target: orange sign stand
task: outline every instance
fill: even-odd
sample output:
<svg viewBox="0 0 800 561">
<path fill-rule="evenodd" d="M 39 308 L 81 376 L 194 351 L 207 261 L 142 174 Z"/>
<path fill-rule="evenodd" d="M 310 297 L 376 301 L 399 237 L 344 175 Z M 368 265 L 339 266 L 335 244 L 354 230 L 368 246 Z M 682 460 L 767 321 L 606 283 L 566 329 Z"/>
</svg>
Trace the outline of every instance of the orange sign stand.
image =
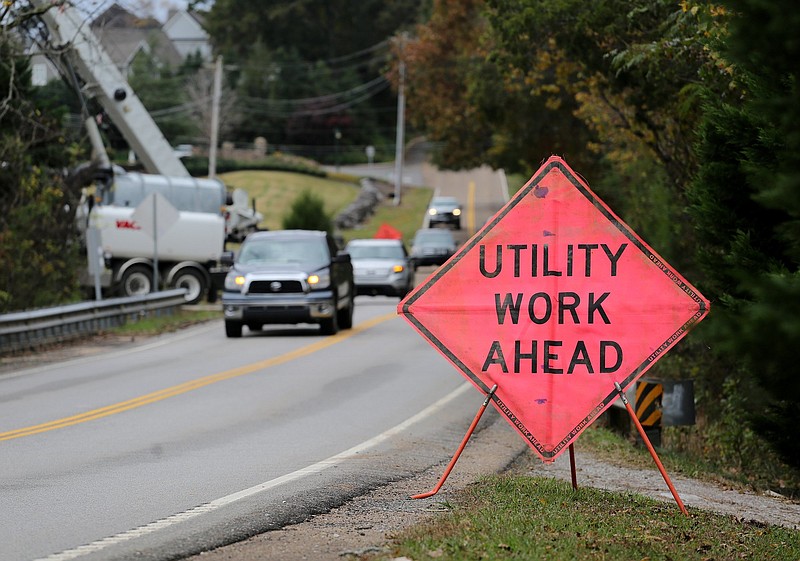
<svg viewBox="0 0 800 561">
<path fill-rule="evenodd" d="M 411 496 L 412 499 L 416 499 L 427 498 L 436 494 L 440 490 L 456 463 L 464 449 L 469 439 L 473 433 L 478 423 L 490 401 L 492 396 L 498 387 L 494 386 L 490 391 L 468 429 L 459 447 L 447 467 L 445 471 L 438 482 L 431 491 L 424 493 Z"/>
<path fill-rule="evenodd" d="M 488 399 L 542 460 L 549 463 L 568 449 L 574 473 L 574 440 L 690 330 L 709 312 L 709 302 L 687 281 L 608 208 L 563 159 L 553 155 L 530 179 L 457 253 L 400 302 L 397 311 Z"/>
</svg>

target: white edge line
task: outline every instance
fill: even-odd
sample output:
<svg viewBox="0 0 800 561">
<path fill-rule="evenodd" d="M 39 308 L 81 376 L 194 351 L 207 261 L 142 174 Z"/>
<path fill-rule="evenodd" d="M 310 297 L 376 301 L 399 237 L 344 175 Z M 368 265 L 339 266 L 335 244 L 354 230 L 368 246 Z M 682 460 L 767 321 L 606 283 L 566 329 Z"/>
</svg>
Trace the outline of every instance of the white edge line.
<svg viewBox="0 0 800 561">
<path fill-rule="evenodd" d="M 391 437 L 407 429 L 411 426 L 436 412 L 474 386 L 465 382 L 456 389 L 413 416 L 382 433 L 349 449 L 311 465 L 271 480 L 217 499 L 190 509 L 133 529 L 72 549 L 53 554 L 34 561 L 66 561 L 94 553 L 120 543 L 156 532 L 201 515 L 206 514 L 241 500 L 271 489 L 321 472 L 382 443 Z"/>
</svg>

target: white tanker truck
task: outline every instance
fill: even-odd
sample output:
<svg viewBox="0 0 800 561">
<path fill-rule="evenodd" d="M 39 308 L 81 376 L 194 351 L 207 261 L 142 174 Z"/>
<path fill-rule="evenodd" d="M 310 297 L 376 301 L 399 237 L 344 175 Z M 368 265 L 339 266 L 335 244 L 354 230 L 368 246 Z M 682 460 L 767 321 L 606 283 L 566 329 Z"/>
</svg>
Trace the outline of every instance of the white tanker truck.
<svg viewBox="0 0 800 561">
<path fill-rule="evenodd" d="M 187 177 L 171 177 L 129 172 L 114 166 L 114 176 L 107 189 L 98 183 L 95 193 L 88 195 L 78 215 L 78 227 L 85 232 L 89 267 L 82 279 L 84 285 L 122 296 L 142 295 L 153 291 L 155 286 L 181 287 L 186 289 L 186 301 L 191 304 L 198 303 L 207 293 L 209 301 L 214 301 L 225 272 L 217 265 L 225 243 L 225 221 L 222 210 L 226 197 L 225 187 L 220 181 Z"/>
<path fill-rule="evenodd" d="M 186 303 L 198 303 L 207 291 L 209 301 L 214 301 L 225 272 L 216 267 L 226 241 L 240 241 L 251 231 L 257 230 L 263 215 L 247 207 L 247 195 L 242 191 L 229 194 L 220 180 L 192 178 L 143 105 L 75 7 L 69 3 L 54 7 L 46 0 L 32 0 L 43 11 L 41 17 L 49 32 L 50 53 L 61 53 L 53 62 L 66 69 L 64 76 L 80 76 L 84 82 L 78 91 L 98 100 L 141 161 L 148 173 L 128 172 L 118 166 L 111 166 L 94 119 L 88 115 L 85 122 L 100 170 L 99 177 L 78 214 L 78 226 L 85 235 L 89 266 L 83 280 L 86 286 L 95 286 L 95 298 L 100 298 L 103 289 L 112 294 L 127 296 L 146 294 L 162 286 L 187 288 Z"/>
</svg>

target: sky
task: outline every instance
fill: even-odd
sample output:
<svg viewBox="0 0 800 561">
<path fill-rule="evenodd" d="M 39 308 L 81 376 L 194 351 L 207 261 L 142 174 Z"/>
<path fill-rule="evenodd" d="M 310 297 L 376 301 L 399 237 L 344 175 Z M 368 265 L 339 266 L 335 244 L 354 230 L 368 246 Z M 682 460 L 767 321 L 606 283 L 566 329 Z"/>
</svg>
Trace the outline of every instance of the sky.
<svg viewBox="0 0 800 561">
<path fill-rule="evenodd" d="M 95 17 L 110 6 L 116 3 L 123 7 L 127 10 L 141 17 L 153 16 L 161 22 L 165 22 L 170 9 L 182 9 L 187 7 L 189 0 L 115 0 L 73 0 L 75 6 L 85 13 L 90 19 Z M 205 8 L 213 2 L 207 2 Z"/>
</svg>

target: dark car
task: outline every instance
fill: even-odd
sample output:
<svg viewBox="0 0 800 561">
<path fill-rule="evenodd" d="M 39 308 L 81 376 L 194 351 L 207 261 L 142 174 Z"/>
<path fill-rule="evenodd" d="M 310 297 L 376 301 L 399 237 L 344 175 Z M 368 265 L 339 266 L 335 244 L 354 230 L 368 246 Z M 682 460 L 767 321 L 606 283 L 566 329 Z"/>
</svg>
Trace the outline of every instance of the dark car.
<svg viewBox="0 0 800 561">
<path fill-rule="evenodd" d="M 266 324 L 281 324 L 318 323 L 324 334 L 335 334 L 341 328 L 352 328 L 355 291 L 353 269 L 349 254 L 340 252 L 332 236 L 324 231 L 294 230 L 280 230 L 251 233 L 245 240 L 225 279 L 222 302 L 227 337 L 241 337 L 243 325 L 256 332 Z M 223 259 L 230 262 L 233 256 L 227 251 Z"/>
<path fill-rule="evenodd" d="M 356 293 L 360 295 L 383 295 L 404 297 L 413 287 L 414 276 L 408 253 L 401 239 L 353 239 L 347 245 L 345 250 L 350 254 L 354 270 Z"/>
<path fill-rule="evenodd" d="M 460 203 L 455 197 L 443 196 L 434 196 L 428 206 L 427 212 L 429 226 L 433 227 L 437 225 L 442 224 L 455 227 L 455 229 L 460 229 L 462 209 Z"/>
<path fill-rule="evenodd" d="M 456 251 L 456 242 L 450 230 L 434 228 L 421 229 L 417 231 L 413 240 L 410 255 L 414 268 L 427 265 L 440 265 L 447 261 Z"/>
</svg>

